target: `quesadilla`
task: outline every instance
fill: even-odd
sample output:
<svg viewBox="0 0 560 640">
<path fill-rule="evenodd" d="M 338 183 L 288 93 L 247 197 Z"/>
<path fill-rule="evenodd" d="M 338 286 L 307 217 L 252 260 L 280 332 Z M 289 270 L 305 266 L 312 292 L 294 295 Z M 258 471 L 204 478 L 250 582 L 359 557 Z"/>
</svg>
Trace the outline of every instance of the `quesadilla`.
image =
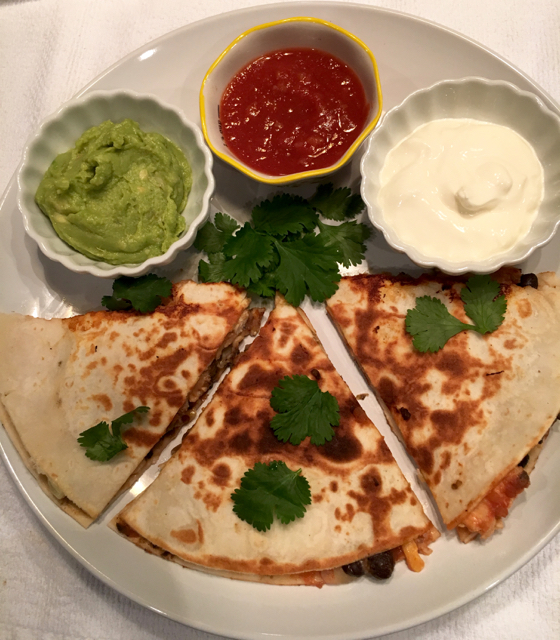
<svg viewBox="0 0 560 640">
<path fill-rule="evenodd" d="M 382 437 L 329 360 L 304 314 L 280 298 L 257 338 L 238 359 L 198 419 L 153 483 L 122 510 L 115 522 L 118 531 L 144 549 L 193 568 L 233 578 L 279 584 L 304 584 L 320 586 L 352 580 L 350 576 L 363 573 L 361 561 L 389 553 L 391 562 L 404 556 L 412 570 L 420 570 L 424 564 L 417 552 L 430 554 L 429 544 L 439 536 L 420 505 Z M 310 485 L 312 500 L 303 517 L 285 525 L 276 519 L 268 531 L 260 531 L 235 515 L 232 497 L 248 469 L 257 463 L 270 464 L 278 459 L 294 471 L 299 469 Z M 299 375 L 316 381 L 322 393 L 327 391 L 337 399 L 341 419 L 331 440 L 322 445 L 312 444 L 308 436 L 297 445 L 279 440 L 270 425 L 275 413 L 271 406 L 271 394 L 282 378 Z"/>
<path fill-rule="evenodd" d="M 16 314 L 0 314 L 0 419 L 27 466 L 40 482 L 46 493 L 85 527 L 99 515 L 135 471 L 139 470 L 171 426 L 182 425 L 211 384 L 213 377 L 226 367 L 244 336 L 259 325 L 263 312 L 248 311 L 250 302 L 245 293 L 228 284 L 202 284 L 187 281 L 173 285 L 172 295 L 152 313 L 98 311 L 66 319 L 45 320 Z M 150 407 L 146 413 L 134 413 L 134 424 L 123 431 L 126 449 L 105 462 L 89 459 L 77 440 L 81 433 L 103 421 L 109 423 L 139 406 Z"/>
<path fill-rule="evenodd" d="M 467 542 L 476 537 L 487 538 L 500 528 L 516 496 L 529 486 L 529 477 L 541 444 L 560 410 L 560 283 L 553 273 L 544 273 L 532 278 L 534 286 L 520 286 L 520 271 L 505 269 L 493 275 L 507 301 L 504 321 L 495 332 L 482 335 L 469 330 L 454 336 L 436 353 L 419 353 L 405 329 L 405 318 L 408 310 L 414 308 L 418 297 L 427 296 L 438 298 L 457 319 L 469 323 L 460 295 L 467 278 L 456 278 L 440 274 L 426 274 L 416 279 L 403 275 L 377 274 L 343 278 L 336 293 L 327 303 L 328 312 L 375 390 L 395 431 L 401 438 L 433 495 L 445 525 L 450 529 L 456 528 L 461 540 Z"/>
</svg>

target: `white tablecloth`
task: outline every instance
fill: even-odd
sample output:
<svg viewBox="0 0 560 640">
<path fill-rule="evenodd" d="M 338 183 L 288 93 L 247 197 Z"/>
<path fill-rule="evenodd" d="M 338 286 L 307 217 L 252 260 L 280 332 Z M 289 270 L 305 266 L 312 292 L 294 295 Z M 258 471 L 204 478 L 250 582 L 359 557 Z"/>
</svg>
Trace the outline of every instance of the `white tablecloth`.
<svg viewBox="0 0 560 640">
<path fill-rule="evenodd" d="M 103 70 L 137 47 L 178 27 L 223 12 L 266 2 L 253 0 L 59 0 L 0 0 L 0 192 L 5 190 L 19 162 L 22 146 L 39 122 Z M 208 639 L 215 637 L 170 621 L 128 600 L 96 579 L 48 535 L 20 495 L 4 466 L 0 463 L 0 638 L 4 640 L 61 639 L 134 640 Z M 459 31 L 488 46 L 528 74 L 560 103 L 560 0 L 509 0 L 500 3 L 489 0 L 381 0 L 368 3 L 420 16 Z M 519 572 L 487 594 L 456 611 L 414 629 L 390 636 L 395 640 L 421 640 L 560 639 L 560 537 L 556 538 Z"/>
</svg>

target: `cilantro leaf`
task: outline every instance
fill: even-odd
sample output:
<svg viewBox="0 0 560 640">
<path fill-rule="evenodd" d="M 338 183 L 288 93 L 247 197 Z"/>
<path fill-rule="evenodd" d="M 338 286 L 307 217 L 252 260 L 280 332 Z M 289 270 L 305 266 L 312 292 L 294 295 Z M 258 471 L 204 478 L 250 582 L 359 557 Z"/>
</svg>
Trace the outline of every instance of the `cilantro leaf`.
<svg viewBox="0 0 560 640">
<path fill-rule="evenodd" d="M 325 246 L 319 236 L 313 235 L 306 235 L 300 239 L 283 243 L 274 240 L 274 244 L 278 252 L 280 259 L 275 275 L 278 289 L 292 306 L 299 306 L 307 292 L 313 300 L 321 302 L 333 295 L 337 289 L 337 284 L 340 279 L 337 263 L 337 250 L 332 247 Z"/>
<path fill-rule="evenodd" d="M 249 283 L 259 280 L 262 275 L 261 267 L 265 268 L 269 266 L 273 259 L 272 248 L 272 237 L 260 234 L 251 227 L 250 223 L 246 223 L 235 236 L 231 237 L 224 247 L 224 254 L 229 259 L 224 265 L 224 270 L 228 276 L 228 280 L 243 287 L 247 287 Z"/>
<path fill-rule="evenodd" d="M 338 401 L 330 393 L 321 391 L 317 382 L 304 375 L 294 375 L 293 377 L 287 376 L 280 380 L 277 387 L 273 389 L 270 403 L 272 408 L 279 413 L 273 417 L 270 425 L 278 439 L 284 442 L 289 442 L 294 445 L 299 445 L 308 435 L 312 444 L 322 445 L 331 440 L 335 433 L 333 427 L 339 425 L 340 419 Z"/>
<path fill-rule="evenodd" d="M 223 253 L 211 253 L 208 255 L 209 263 L 202 260 L 199 262 L 198 269 L 198 273 L 199 277 L 202 282 L 220 282 L 229 280 L 229 272 L 226 266 L 226 259 Z"/>
<path fill-rule="evenodd" d="M 233 510 L 239 518 L 247 522 L 260 532 L 270 529 L 275 515 L 283 524 L 287 524 L 298 518 L 303 517 L 306 511 L 305 506 L 311 504 L 311 494 L 309 484 L 305 477 L 301 476 L 301 470 L 291 471 L 283 461 L 275 460 L 268 464 L 257 462 L 254 467 L 246 472 L 241 480 L 240 488 L 236 489 L 231 495 L 234 505 Z"/>
<path fill-rule="evenodd" d="M 333 190 L 333 185 L 330 183 L 323 185 L 319 185 L 315 194 L 309 201 L 310 205 L 321 213 L 325 218 L 337 221 L 342 221 L 346 218 L 356 217 L 364 208 L 365 204 L 359 194 L 352 194 L 350 188 L 346 187 Z"/>
<path fill-rule="evenodd" d="M 277 195 L 253 208 L 251 221 L 239 228 L 235 220 L 224 214 L 217 214 L 213 223 L 207 223 L 198 233 L 195 246 L 208 254 L 208 261 L 201 260 L 198 267 L 199 279 L 204 282 L 224 281 L 239 285 L 258 295 L 271 298 L 278 289 L 290 304 L 298 305 L 307 294 L 314 300 L 321 302 L 335 293 L 340 279 L 339 263 L 348 266 L 361 263 L 365 250 L 364 243 L 371 233 L 367 227 L 352 221 L 337 226 L 322 223 L 315 209 L 325 212 L 325 216 L 342 221 L 346 217 L 353 217 L 365 206 L 359 196 L 353 196 L 348 188 L 333 190 L 332 184 L 319 187 L 311 202 L 291 194 Z"/>
<path fill-rule="evenodd" d="M 209 254 L 222 252 L 225 244 L 229 239 L 238 229 L 239 225 L 234 219 L 227 215 L 222 213 L 217 213 L 214 220 L 214 224 L 210 222 L 206 222 L 199 230 L 195 239 L 194 245 L 198 250 L 202 250 Z"/>
<path fill-rule="evenodd" d="M 135 413 L 146 413 L 150 407 L 140 406 L 112 421 L 112 432 L 109 428 L 109 425 L 103 421 L 81 433 L 77 440 L 80 445 L 86 449 L 85 456 L 93 460 L 102 461 L 108 461 L 121 451 L 127 448 L 127 444 L 122 437 L 121 432 L 122 425 L 133 422 Z"/>
<path fill-rule="evenodd" d="M 299 233 L 303 231 L 313 231 L 318 221 L 318 216 L 310 205 L 302 197 L 286 194 L 274 196 L 271 201 L 266 200 L 252 210 L 252 219 L 256 230 L 276 236 L 284 236 L 290 233 Z"/>
<path fill-rule="evenodd" d="M 133 309 L 143 313 L 149 313 L 155 310 L 161 304 L 162 298 L 167 297 L 172 293 L 172 283 L 167 279 L 151 273 L 137 278 L 123 276 L 117 279 L 113 283 L 113 296 L 103 296 L 102 303 L 108 310 L 128 310 Z"/>
<path fill-rule="evenodd" d="M 465 312 L 474 322 L 476 326 L 476 330 L 482 334 L 492 332 L 498 328 L 504 320 L 504 316 L 507 306 L 507 302 L 504 295 L 499 296 L 500 288 L 499 283 L 492 279 L 487 275 L 477 275 L 470 278 L 461 292 L 461 297 L 464 303 Z"/>
<path fill-rule="evenodd" d="M 331 225 L 325 224 L 319 221 L 318 225 L 320 232 L 319 236 L 322 240 L 325 246 L 333 246 L 337 251 L 337 261 L 347 267 L 353 265 L 360 264 L 363 259 L 366 248 L 364 242 L 370 237 L 370 229 L 363 224 L 359 224 L 354 221 L 348 221 L 338 225 Z"/>
<path fill-rule="evenodd" d="M 476 323 L 472 325 L 462 322 L 450 314 L 445 305 L 438 299 L 425 296 L 416 299 L 416 308 L 408 310 L 405 322 L 407 332 L 412 335 L 415 348 L 422 352 L 430 351 L 435 352 L 442 348 L 451 337 L 464 330 L 472 330 L 482 334 L 494 331 L 502 324 L 507 306 L 505 296 L 498 296 L 500 288 L 499 284 L 486 275 L 477 275 L 469 278 L 461 292 L 461 297 L 464 303 L 465 313 Z"/>
<path fill-rule="evenodd" d="M 274 297 L 277 289 L 276 278 L 274 272 L 265 272 L 259 280 L 250 284 L 247 288 L 247 290 L 262 297 Z"/>
<path fill-rule="evenodd" d="M 422 352 L 435 352 L 441 349 L 450 338 L 466 329 L 473 329 L 472 325 L 465 324 L 450 314 L 445 305 L 439 299 L 426 296 L 416 298 L 416 307 L 407 311 L 405 323 L 406 329 L 413 337 L 413 343 L 416 349 Z"/>
</svg>

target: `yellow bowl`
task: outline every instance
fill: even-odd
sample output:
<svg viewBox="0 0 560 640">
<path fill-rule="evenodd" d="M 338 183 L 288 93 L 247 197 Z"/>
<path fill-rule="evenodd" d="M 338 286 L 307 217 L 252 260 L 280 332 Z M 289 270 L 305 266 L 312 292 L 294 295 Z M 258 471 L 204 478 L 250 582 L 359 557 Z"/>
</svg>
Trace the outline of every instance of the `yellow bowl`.
<svg viewBox="0 0 560 640">
<path fill-rule="evenodd" d="M 263 183 L 281 185 L 312 178 L 319 178 L 335 171 L 346 163 L 378 122 L 382 108 L 382 96 L 377 65 L 373 54 L 365 44 L 349 32 L 331 23 L 313 17 L 295 17 L 256 26 L 241 34 L 225 49 L 211 66 L 205 76 L 200 91 L 200 111 L 203 134 L 212 151 L 220 158 L 248 176 Z M 364 88 L 370 111 L 363 129 L 358 137 L 337 162 L 327 167 L 281 176 L 272 176 L 252 169 L 230 151 L 222 137 L 219 109 L 222 94 L 234 75 L 243 67 L 260 56 L 275 50 L 298 47 L 315 48 L 329 53 L 348 65 L 356 73 Z"/>
</svg>

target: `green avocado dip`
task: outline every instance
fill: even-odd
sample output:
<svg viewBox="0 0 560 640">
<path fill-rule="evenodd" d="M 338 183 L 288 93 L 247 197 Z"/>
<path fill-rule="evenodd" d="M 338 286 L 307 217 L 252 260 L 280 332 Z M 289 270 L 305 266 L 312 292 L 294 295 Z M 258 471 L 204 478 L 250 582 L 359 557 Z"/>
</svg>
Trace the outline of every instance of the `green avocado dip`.
<svg viewBox="0 0 560 640">
<path fill-rule="evenodd" d="M 185 230 L 186 224 L 181 212 L 185 207 L 192 183 L 192 173 L 186 157 L 176 145 L 160 134 L 143 132 L 135 121 L 127 119 L 118 124 L 108 121 L 89 129 L 79 138 L 74 148 L 56 157 L 40 183 L 35 198 L 38 205 L 49 218 L 58 236 L 75 249 L 90 258 L 114 264 L 139 263 L 166 252 L 170 246 Z"/>
</svg>

